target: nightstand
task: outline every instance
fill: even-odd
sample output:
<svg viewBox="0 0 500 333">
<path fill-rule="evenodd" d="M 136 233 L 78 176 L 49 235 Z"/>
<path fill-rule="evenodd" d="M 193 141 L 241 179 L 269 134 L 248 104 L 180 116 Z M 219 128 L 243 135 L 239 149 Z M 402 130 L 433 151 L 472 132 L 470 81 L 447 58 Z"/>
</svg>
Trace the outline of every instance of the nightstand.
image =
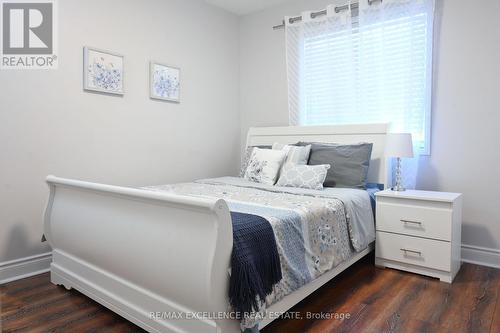
<svg viewBox="0 0 500 333">
<path fill-rule="evenodd" d="M 375 265 L 382 267 L 387 267 L 435 277 L 450 284 L 460 268 L 461 262 L 461 233 L 462 211 L 462 194 L 456 193 L 410 190 L 399 192 L 386 190 L 376 193 L 376 254 Z"/>
</svg>

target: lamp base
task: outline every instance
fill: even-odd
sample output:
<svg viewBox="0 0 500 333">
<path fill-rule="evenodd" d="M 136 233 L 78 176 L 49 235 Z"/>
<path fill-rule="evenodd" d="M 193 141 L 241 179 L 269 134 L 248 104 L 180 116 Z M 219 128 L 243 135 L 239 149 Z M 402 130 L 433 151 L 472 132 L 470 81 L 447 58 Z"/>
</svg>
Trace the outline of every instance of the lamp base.
<svg viewBox="0 0 500 333">
<path fill-rule="evenodd" d="M 406 191 L 406 189 L 402 186 L 395 186 L 390 189 L 393 191 L 399 192 Z"/>
<path fill-rule="evenodd" d="M 401 168 L 402 170 L 401 163 L 401 158 L 399 157 L 397 157 L 396 172 L 396 180 L 395 185 L 390 189 L 393 191 L 401 192 L 406 190 L 403 185 L 402 182 L 402 175 Z"/>
</svg>

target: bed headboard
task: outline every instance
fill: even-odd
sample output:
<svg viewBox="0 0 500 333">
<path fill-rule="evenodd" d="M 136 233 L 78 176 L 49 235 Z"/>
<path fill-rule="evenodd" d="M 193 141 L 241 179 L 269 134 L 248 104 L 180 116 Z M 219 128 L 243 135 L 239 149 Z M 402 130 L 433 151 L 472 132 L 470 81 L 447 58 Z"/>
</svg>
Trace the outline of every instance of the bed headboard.
<svg viewBox="0 0 500 333">
<path fill-rule="evenodd" d="M 285 144 L 294 143 L 299 141 L 316 142 L 343 143 L 355 143 L 366 142 L 373 143 L 373 147 L 368 175 L 368 182 L 383 184 L 386 189 L 391 182 L 391 174 L 386 166 L 387 162 L 384 154 L 386 138 L 389 128 L 389 124 L 385 123 L 379 123 L 375 124 L 364 124 L 342 125 L 320 126 L 303 126 L 271 127 L 251 127 L 248 132 L 246 146 L 263 145 L 269 145 L 277 142 Z"/>
</svg>

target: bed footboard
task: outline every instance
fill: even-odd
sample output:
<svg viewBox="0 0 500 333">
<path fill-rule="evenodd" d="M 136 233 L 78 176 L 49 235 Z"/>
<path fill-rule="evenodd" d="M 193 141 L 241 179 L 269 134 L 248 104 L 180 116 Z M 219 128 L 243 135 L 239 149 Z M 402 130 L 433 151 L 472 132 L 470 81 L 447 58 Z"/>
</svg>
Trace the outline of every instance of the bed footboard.
<svg viewBox="0 0 500 333">
<path fill-rule="evenodd" d="M 220 320 L 211 318 L 206 312 L 214 313 L 227 311 L 228 270 L 232 248 L 232 226 L 229 210 L 225 201 L 183 196 L 65 179 L 49 176 L 47 182 L 50 188 L 50 196 L 45 215 L 45 235 L 53 250 L 53 261 L 51 265 L 51 278 L 53 283 L 76 289 L 151 332 L 238 332 L 238 322 L 234 320 Z"/>
</svg>

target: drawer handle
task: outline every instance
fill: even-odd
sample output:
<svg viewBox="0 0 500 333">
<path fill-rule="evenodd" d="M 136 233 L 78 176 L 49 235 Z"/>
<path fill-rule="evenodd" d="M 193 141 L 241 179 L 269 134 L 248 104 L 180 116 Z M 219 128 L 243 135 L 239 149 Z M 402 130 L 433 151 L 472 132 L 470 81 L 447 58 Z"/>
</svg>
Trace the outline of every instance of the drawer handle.
<svg viewBox="0 0 500 333">
<path fill-rule="evenodd" d="M 418 221 L 407 220 L 405 219 L 401 219 L 400 221 L 406 224 L 414 224 L 420 226 L 422 226 L 422 222 Z"/>
<path fill-rule="evenodd" d="M 421 251 L 412 250 L 403 248 L 399 249 L 402 251 L 403 251 L 405 255 L 408 253 L 418 254 L 418 256 L 422 256 L 422 255 Z"/>
</svg>

